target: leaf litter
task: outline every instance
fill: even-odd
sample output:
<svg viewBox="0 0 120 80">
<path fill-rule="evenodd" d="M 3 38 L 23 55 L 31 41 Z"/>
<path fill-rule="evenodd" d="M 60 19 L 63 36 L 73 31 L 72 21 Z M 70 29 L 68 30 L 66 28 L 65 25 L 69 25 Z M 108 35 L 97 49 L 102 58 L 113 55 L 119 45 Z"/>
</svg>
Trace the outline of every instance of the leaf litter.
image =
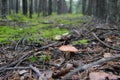
<svg viewBox="0 0 120 80">
<path fill-rule="evenodd" d="M 119 30 L 120 29 L 113 26 L 114 27 L 109 27 L 109 24 L 104 24 L 100 25 L 96 23 L 91 20 L 92 21 L 85 24 L 80 25 L 79 27 L 75 27 L 75 25 L 69 25 L 70 27 L 64 25 L 64 28 L 67 28 L 72 33 L 60 35 L 56 37 L 55 36 L 56 41 L 52 41 L 44 39 L 44 44 L 40 43 L 36 43 L 40 45 L 41 46 L 36 46 L 32 43 L 33 47 L 32 47 L 23 41 L 20 41 L 24 43 L 21 43 L 11 46 L 17 48 L 15 49 L 11 49 L 10 46 L 4 47 L 6 46 L 1 45 L 0 52 L 0 80 L 6 79 L 11 80 L 26 80 L 24 79 L 31 80 L 81 80 L 119 80 L 120 78 L 120 59 L 119 61 L 120 55 L 119 56 L 120 48 L 120 34 L 118 34 Z M 68 55 L 64 55 L 66 54 L 64 51 L 70 47 L 72 46 L 72 49 L 74 45 L 75 52 L 72 52 L 73 49 L 70 50 L 70 56 Z M 60 47 L 65 47 L 63 52 L 60 48 Z M 93 25 L 97 25 L 97 27 L 93 27 Z M 20 51 L 16 54 L 17 50 L 19 50 Z M 74 42 L 75 40 L 75 44 L 73 44 Z M 81 41 L 78 40 L 83 40 Z"/>
</svg>

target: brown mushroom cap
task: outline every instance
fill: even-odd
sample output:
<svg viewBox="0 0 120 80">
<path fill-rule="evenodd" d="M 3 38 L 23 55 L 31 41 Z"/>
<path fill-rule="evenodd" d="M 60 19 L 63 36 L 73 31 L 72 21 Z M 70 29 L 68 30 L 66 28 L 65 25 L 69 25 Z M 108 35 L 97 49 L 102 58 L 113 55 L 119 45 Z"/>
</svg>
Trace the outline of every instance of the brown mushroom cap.
<svg viewBox="0 0 120 80">
<path fill-rule="evenodd" d="M 78 49 L 71 45 L 62 45 L 60 48 L 59 46 L 59 50 L 67 52 L 78 52 Z"/>
</svg>

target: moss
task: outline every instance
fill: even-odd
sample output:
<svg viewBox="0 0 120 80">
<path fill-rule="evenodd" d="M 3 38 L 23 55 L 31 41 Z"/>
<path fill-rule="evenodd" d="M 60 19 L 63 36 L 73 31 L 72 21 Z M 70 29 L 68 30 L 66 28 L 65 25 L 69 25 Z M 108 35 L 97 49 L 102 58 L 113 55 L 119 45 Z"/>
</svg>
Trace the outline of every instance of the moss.
<svg viewBox="0 0 120 80">
<path fill-rule="evenodd" d="M 56 24 L 68 24 L 66 25 L 78 24 L 82 23 L 86 20 L 83 20 L 75 19 L 80 17 L 83 15 L 77 14 L 72 14 L 56 15 L 56 14 L 49 16 L 45 17 L 41 17 L 40 15 L 40 19 L 38 16 L 37 18 L 37 14 L 34 14 L 32 19 L 28 18 L 28 17 L 21 14 L 10 14 L 12 15 L 8 15 L 7 18 L 9 20 L 13 20 L 17 22 L 26 22 L 26 21 L 30 23 L 24 27 L 25 28 L 19 26 L 19 25 L 14 27 L 10 26 L 12 27 L 6 26 L 0 26 L 0 44 L 4 43 L 6 44 L 10 43 L 9 40 L 11 39 L 17 41 L 22 38 L 22 37 L 27 36 L 27 41 L 35 41 L 40 42 L 39 39 L 42 35 L 43 38 L 54 40 L 54 39 L 56 35 L 60 35 L 65 33 L 69 33 L 70 32 L 66 29 L 62 29 L 57 27 Z M 40 23 L 40 21 L 43 22 L 48 22 L 52 21 L 55 23 L 51 24 L 44 24 Z M 54 28 L 52 27 L 49 26 L 54 26 Z"/>
<path fill-rule="evenodd" d="M 83 40 L 74 41 L 72 44 L 76 45 L 77 44 L 87 44 L 88 42 L 88 40 L 86 39 L 81 39 Z"/>
<path fill-rule="evenodd" d="M 56 35 L 61 35 L 61 34 L 69 32 L 67 29 L 54 28 L 51 28 L 47 30 L 43 30 L 41 36 L 42 34 L 42 37 L 49 39 L 50 39 L 54 40 Z"/>
</svg>

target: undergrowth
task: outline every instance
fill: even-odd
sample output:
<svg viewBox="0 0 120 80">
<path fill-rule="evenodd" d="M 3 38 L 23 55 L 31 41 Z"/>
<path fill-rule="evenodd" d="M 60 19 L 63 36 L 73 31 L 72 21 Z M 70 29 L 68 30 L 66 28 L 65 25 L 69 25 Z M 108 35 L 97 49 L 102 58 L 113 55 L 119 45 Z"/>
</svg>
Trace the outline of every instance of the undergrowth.
<svg viewBox="0 0 120 80">
<path fill-rule="evenodd" d="M 31 24 L 24 26 L 26 27 L 14 26 L 15 27 L 11 26 L 0 26 L 0 44 L 9 44 L 10 42 L 10 40 L 14 40 L 17 41 L 21 39 L 22 37 L 27 36 L 27 41 L 35 41 L 39 42 L 39 38 L 42 37 L 46 39 L 49 39 L 54 40 L 54 39 L 56 35 L 60 35 L 65 33 L 69 33 L 70 32 L 66 29 L 62 29 L 55 25 L 58 24 L 65 24 L 69 25 L 79 23 L 83 23 L 84 21 L 85 20 L 80 20 L 75 18 L 79 18 L 83 15 L 70 14 L 58 15 L 53 15 L 45 17 L 40 16 L 38 19 L 37 15 L 34 15 L 32 19 L 28 18 L 29 17 L 24 16 L 21 14 L 12 14 L 8 16 L 7 17 L 8 20 L 12 20 L 16 22 L 28 22 Z M 52 21 L 55 23 L 51 24 L 45 24 L 39 22 L 49 22 Z M 50 26 L 54 26 L 54 28 L 52 27 L 48 27 Z"/>
</svg>

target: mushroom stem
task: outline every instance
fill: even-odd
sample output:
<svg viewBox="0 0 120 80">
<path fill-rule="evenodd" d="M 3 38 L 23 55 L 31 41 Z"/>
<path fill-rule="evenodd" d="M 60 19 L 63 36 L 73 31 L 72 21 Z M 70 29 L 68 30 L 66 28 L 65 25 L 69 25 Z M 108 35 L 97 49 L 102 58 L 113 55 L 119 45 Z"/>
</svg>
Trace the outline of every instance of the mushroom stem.
<svg viewBox="0 0 120 80">
<path fill-rule="evenodd" d="M 70 59 L 70 52 L 65 52 L 65 58 L 66 60 Z"/>
</svg>

